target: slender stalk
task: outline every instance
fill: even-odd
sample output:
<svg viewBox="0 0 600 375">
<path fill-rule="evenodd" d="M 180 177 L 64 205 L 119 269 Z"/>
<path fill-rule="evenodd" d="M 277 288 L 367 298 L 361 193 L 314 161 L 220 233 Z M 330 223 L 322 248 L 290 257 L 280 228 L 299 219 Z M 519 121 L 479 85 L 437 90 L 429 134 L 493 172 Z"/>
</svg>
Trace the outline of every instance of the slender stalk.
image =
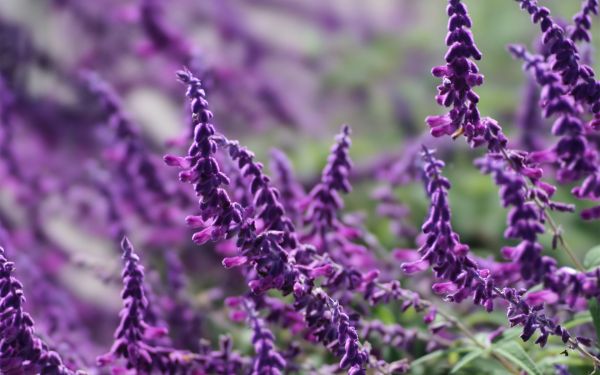
<svg viewBox="0 0 600 375">
<path fill-rule="evenodd" d="M 480 342 L 467 326 L 450 314 L 437 307 L 433 302 L 419 298 L 419 308 L 423 309 L 435 307 L 437 312 L 449 323 L 454 326 L 459 330 L 471 341 L 477 346 L 485 350 L 490 349 L 490 347 Z M 518 375 L 521 373 L 514 366 L 503 357 L 499 355 L 492 350 L 491 352 L 492 356 L 512 374 Z M 385 290 L 390 290 L 383 284 L 377 282 L 377 286 Z M 408 300 L 413 300 L 413 298 L 409 296 Z"/>
<path fill-rule="evenodd" d="M 544 216 L 552 231 L 554 236 L 558 239 L 558 241 L 573 263 L 581 272 L 586 272 L 585 268 L 577 258 L 572 248 L 568 243 L 563 235 L 562 231 L 550 213 L 545 204 L 535 197 L 532 201 L 544 212 Z M 520 173 L 509 157 L 505 148 L 501 148 L 501 152 L 504 159 L 515 172 Z M 532 189 L 533 187 L 529 178 L 525 179 L 528 189 Z"/>
<path fill-rule="evenodd" d="M 438 309 L 438 313 L 442 316 L 449 322 L 453 324 L 460 330 L 474 343 L 481 348 L 485 350 L 490 349 L 490 347 L 480 342 L 467 326 L 453 316 L 449 314 L 442 310 Z M 503 357 L 494 352 L 492 348 L 491 355 L 503 365 L 507 370 L 513 374 L 519 375 L 520 374 L 519 370 L 515 368 L 512 364 Z"/>
</svg>

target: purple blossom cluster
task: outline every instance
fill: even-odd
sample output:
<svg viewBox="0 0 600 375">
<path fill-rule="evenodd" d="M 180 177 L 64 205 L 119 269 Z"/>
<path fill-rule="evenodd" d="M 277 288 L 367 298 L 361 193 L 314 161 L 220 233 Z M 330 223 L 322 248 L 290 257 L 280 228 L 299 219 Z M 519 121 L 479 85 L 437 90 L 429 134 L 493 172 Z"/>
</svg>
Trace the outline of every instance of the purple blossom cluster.
<svg viewBox="0 0 600 375">
<path fill-rule="evenodd" d="M 515 117 L 518 139 L 506 125 L 486 115 L 478 92 L 485 78 L 477 63 L 485 57 L 477 45 L 466 0 L 447 0 L 445 16 L 440 5 L 426 5 L 447 19 L 444 62 L 430 71 L 440 81 L 434 101 L 444 112 L 426 117 L 423 134 L 418 136 L 412 109 L 402 94 L 390 94 L 405 141 L 369 160 L 362 155 L 370 146 L 362 141 L 365 127 L 342 125 L 325 160 L 313 158 L 306 143 L 330 129 L 317 129 L 335 102 L 327 98 L 333 90 L 305 85 L 306 75 L 292 74 L 291 84 L 272 70 L 280 64 L 327 80 L 332 64 L 326 58 L 278 43 L 254 29 L 252 19 L 265 10 L 308 23 L 333 40 L 352 26 L 365 45 L 377 41 L 387 26 L 396 33 L 398 25 L 375 25 L 362 13 L 353 18 L 323 2 L 285 2 L 257 0 L 250 5 L 228 0 L 196 3 L 180 0 L 168 6 L 157 0 L 100 3 L 46 0 L 50 15 L 59 15 L 91 43 L 73 47 L 68 58 L 36 44 L 25 26 L 0 16 L 0 249 L 0 375 L 124 374 L 223 375 L 334 374 L 465 373 L 486 364 L 501 374 L 575 373 L 600 368 L 600 248 L 585 251 L 578 235 L 600 218 L 600 88 L 590 58 L 594 17 L 600 12 L 598 0 L 584 0 L 570 23 L 552 18 L 550 9 L 533 0 L 515 0 L 541 30 L 535 53 L 520 45 L 509 45 L 509 54 L 523 62 L 527 76 L 523 104 Z M 498 192 L 499 200 L 485 196 L 500 218 L 489 225 L 479 192 Z M 151 87 L 164 94 L 153 109 L 152 98 L 137 112 L 132 104 Z M 199 44 L 191 26 L 201 22 L 220 47 Z M 369 103 L 370 92 L 358 84 L 351 92 L 354 107 Z M 180 126 L 166 136 L 169 120 L 169 109 L 181 116 Z M 262 146 L 280 138 L 289 140 L 267 153 Z M 176 80 L 185 87 L 187 110 L 178 112 L 184 95 Z M 322 172 L 307 171 L 309 164 L 323 163 Z M 467 145 L 464 158 L 457 156 L 463 136 Z M 38 76 L 51 76 L 51 90 Z M 477 211 L 460 200 L 464 192 Z"/>
</svg>

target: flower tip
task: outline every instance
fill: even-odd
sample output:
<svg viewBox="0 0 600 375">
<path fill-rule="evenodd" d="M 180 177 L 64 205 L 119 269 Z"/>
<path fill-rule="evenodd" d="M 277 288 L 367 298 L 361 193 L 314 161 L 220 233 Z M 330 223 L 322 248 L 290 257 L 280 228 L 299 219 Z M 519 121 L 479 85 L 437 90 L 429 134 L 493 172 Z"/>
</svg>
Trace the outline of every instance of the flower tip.
<svg viewBox="0 0 600 375">
<path fill-rule="evenodd" d="M 166 165 L 176 167 L 184 168 L 188 168 L 190 167 L 189 163 L 186 159 L 186 158 L 178 156 L 168 154 L 163 157 L 163 161 L 164 161 Z"/>
<path fill-rule="evenodd" d="M 324 265 L 319 267 L 315 267 L 315 268 L 311 270 L 311 275 L 314 279 L 315 278 L 322 276 L 328 276 L 333 272 L 333 268 L 330 264 L 326 264 Z"/>
<path fill-rule="evenodd" d="M 223 266 L 228 269 L 231 268 L 240 266 L 246 263 L 248 259 L 244 256 L 235 256 L 237 257 L 232 257 L 224 258 L 222 262 Z"/>
<path fill-rule="evenodd" d="M 600 206 L 598 206 L 591 208 L 582 210 L 581 214 L 580 215 L 583 220 L 595 220 L 600 219 Z"/>
<path fill-rule="evenodd" d="M 190 71 L 186 68 L 183 68 L 185 69 L 179 70 L 175 73 L 178 80 L 183 83 L 189 83 L 191 80 L 192 75 Z"/>
<path fill-rule="evenodd" d="M 424 260 L 418 260 L 418 261 L 407 263 L 403 263 L 401 266 L 402 271 L 407 274 L 412 274 L 424 271 L 429 267 L 428 262 Z"/>
<path fill-rule="evenodd" d="M 127 252 L 131 251 L 133 246 L 127 236 L 123 236 L 122 240 L 121 241 L 121 247 L 123 251 Z"/>
</svg>

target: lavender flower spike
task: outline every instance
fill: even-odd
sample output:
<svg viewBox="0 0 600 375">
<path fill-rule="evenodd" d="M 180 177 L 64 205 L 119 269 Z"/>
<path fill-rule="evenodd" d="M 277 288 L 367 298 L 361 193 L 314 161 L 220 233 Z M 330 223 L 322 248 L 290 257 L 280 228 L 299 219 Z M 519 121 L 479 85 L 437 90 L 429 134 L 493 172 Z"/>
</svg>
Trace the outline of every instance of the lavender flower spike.
<svg viewBox="0 0 600 375">
<path fill-rule="evenodd" d="M 217 143 L 212 138 L 215 134 L 215 127 L 209 122 L 213 116 L 210 110 L 200 80 L 187 71 L 179 71 L 177 75 L 180 81 L 188 85 L 187 95 L 191 100 L 191 106 L 192 118 L 195 125 L 194 141 L 188 152 L 188 157 L 180 157 L 169 155 L 165 156 L 164 161 L 171 166 L 178 166 L 184 170 L 180 173 L 180 181 L 192 183 L 197 195 L 200 199 L 201 217 L 188 217 L 186 220 L 191 226 L 203 228 L 194 234 L 193 241 L 199 244 L 212 240 L 225 238 L 242 220 L 242 208 L 237 204 L 232 203 L 227 193 L 222 186 L 229 184 L 229 180 L 225 174 L 220 171 L 218 164 L 214 157 L 217 149 Z"/>
<path fill-rule="evenodd" d="M 438 87 L 438 94 L 436 98 L 439 105 L 452 108 L 449 112 L 443 115 L 430 116 L 425 119 L 434 138 L 450 134 L 454 139 L 464 134 L 471 147 L 477 147 L 486 143 L 489 151 L 496 152 L 505 147 L 508 142 L 497 122 L 490 118 L 481 118 L 477 105 L 480 97 L 473 91 L 474 87 L 482 84 L 484 79 L 474 60 L 479 60 L 483 57 L 475 44 L 471 30 L 471 20 L 468 15 L 467 8 L 460 0 L 448 0 L 447 12 L 449 17 L 448 32 L 445 42 L 449 48 L 445 56 L 446 65 L 435 67 L 431 70 L 434 76 L 442 79 L 442 83 Z"/>
<path fill-rule="evenodd" d="M 599 11 L 599 0 L 583 0 L 581 11 L 573 17 L 574 24 L 569 31 L 570 38 L 575 42 L 583 41 L 587 42 L 591 42 L 591 35 L 590 31 L 592 23 L 591 14 L 598 15 Z"/>
<path fill-rule="evenodd" d="M 344 125 L 341 132 L 337 137 L 337 141 L 332 148 L 327 164 L 323 171 L 322 175 L 321 182 L 314 187 L 307 198 L 310 200 L 306 209 L 305 224 L 312 224 L 310 236 L 319 236 L 323 246 L 326 246 L 325 236 L 330 230 L 335 229 L 339 226 L 337 219 L 338 212 L 343 206 L 343 202 L 338 192 L 347 193 L 351 191 L 351 186 L 348 179 L 350 170 L 352 165 L 349 155 L 349 150 L 351 143 L 349 126 Z"/>
<path fill-rule="evenodd" d="M 275 182 L 281 194 L 281 200 L 287 215 L 293 220 L 299 219 L 300 214 L 298 204 L 303 198 L 306 195 L 300 183 L 299 184 L 293 173 L 292 166 L 284 152 L 274 148 L 271 152 L 271 170 L 275 177 Z"/>
<path fill-rule="evenodd" d="M 30 315 L 23 310 L 23 305 L 25 301 L 22 284 L 11 275 L 14 270 L 14 264 L 6 259 L 4 255 L 4 249 L 0 247 L 0 374 L 31 374 L 35 373 L 65 375 L 74 373 L 63 365 L 61 358 L 57 353 L 50 351 L 44 343 L 34 334 L 34 322 Z"/>
<path fill-rule="evenodd" d="M 134 369 L 143 373 L 148 373 L 157 367 L 165 367 L 164 360 L 151 344 L 150 340 L 167 334 L 165 329 L 149 326 L 144 320 L 148 303 L 144 290 L 144 268 L 140 264 L 140 260 L 128 239 L 124 237 L 121 243 L 124 265 L 122 276 L 124 287 L 121 295 L 124 301 L 124 307 L 120 314 L 121 320 L 115 334 L 115 341 L 109 353 L 98 358 L 99 366 L 105 366 L 120 358 L 125 358 L 127 369 Z"/>
<path fill-rule="evenodd" d="M 437 278 L 452 281 L 459 289 L 447 297 L 450 301 L 459 302 L 472 295 L 475 304 L 484 305 L 489 312 L 493 307 L 493 292 L 491 288 L 491 280 L 487 271 L 479 270 L 475 261 L 468 257 L 469 247 L 461 242 L 458 234 L 454 232 L 450 221 L 451 217 L 450 209 L 448 200 L 449 180 L 441 175 L 441 168 L 445 165 L 442 161 L 435 158 L 430 150 L 423 147 L 424 168 L 428 194 L 431 200 L 429 215 L 422 227 L 423 232 L 426 236 L 425 242 L 419 250 L 421 257 L 418 261 L 402 264 L 401 268 L 407 273 L 411 273 L 424 271 L 430 264 Z"/>
<path fill-rule="evenodd" d="M 244 305 L 253 333 L 252 342 L 254 346 L 255 354 L 254 362 L 252 371 L 252 375 L 280 375 L 287 364 L 285 360 L 275 349 L 274 344 L 274 335 L 265 325 L 264 321 L 259 317 L 252 302 L 246 299 Z"/>
<path fill-rule="evenodd" d="M 446 65 L 433 68 L 432 73 L 435 77 L 443 78 L 443 83 L 437 87 L 439 94 L 436 99 L 439 104 L 448 107 L 452 107 L 451 111 L 445 115 L 428 117 L 426 120 L 431 128 L 431 134 L 436 137 L 444 135 L 451 135 L 458 138 L 467 128 L 471 128 L 480 122 L 480 117 L 477 105 L 479 98 L 472 88 L 483 83 L 483 78 L 473 60 L 480 60 L 482 56 L 474 42 L 471 30 L 471 21 L 467 12 L 467 7 L 458 0 L 449 0 L 447 10 L 449 18 L 446 44 L 449 48 L 445 57 Z"/>
</svg>

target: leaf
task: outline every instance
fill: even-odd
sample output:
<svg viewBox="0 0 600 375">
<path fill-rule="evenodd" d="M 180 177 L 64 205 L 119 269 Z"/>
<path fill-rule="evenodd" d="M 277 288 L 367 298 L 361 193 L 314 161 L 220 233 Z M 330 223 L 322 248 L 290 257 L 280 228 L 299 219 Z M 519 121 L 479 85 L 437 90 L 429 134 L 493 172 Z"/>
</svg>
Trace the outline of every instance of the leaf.
<svg viewBox="0 0 600 375">
<path fill-rule="evenodd" d="M 585 268 L 589 270 L 594 268 L 600 266 L 600 245 L 598 245 L 589 250 L 586 254 L 584 258 L 583 264 Z"/>
<path fill-rule="evenodd" d="M 441 356 L 445 354 L 447 350 L 437 350 L 433 352 L 432 352 L 417 359 L 411 362 L 411 366 L 417 366 Z"/>
<path fill-rule="evenodd" d="M 479 348 L 472 351 L 470 352 L 461 358 L 454 366 L 451 370 L 450 373 L 455 373 L 485 353 L 484 349 Z"/>
<path fill-rule="evenodd" d="M 589 312 L 584 312 L 576 314 L 573 318 L 567 322 L 563 323 L 563 327 L 568 330 L 581 325 L 594 322 L 593 321 L 593 319 Z M 588 305 L 589 307 L 589 302 Z"/>
<path fill-rule="evenodd" d="M 528 354 L 521 346 L 521 345 L 513 341 L 504 343 L 500 346 L 494 348 L 493 350 L 495 353 L 500 355 L 519 367 L 530 375 L 540 375 L 542 374 L 540 370 L 535 363 Z"/>
<path fill-rule="evenodd" d="M 596 332 L 597 340 L 600 340 L 600 306 L 597 299 L 593 298 L 588 300 L 588 306 L 592 319 Z"/>
</svg>

